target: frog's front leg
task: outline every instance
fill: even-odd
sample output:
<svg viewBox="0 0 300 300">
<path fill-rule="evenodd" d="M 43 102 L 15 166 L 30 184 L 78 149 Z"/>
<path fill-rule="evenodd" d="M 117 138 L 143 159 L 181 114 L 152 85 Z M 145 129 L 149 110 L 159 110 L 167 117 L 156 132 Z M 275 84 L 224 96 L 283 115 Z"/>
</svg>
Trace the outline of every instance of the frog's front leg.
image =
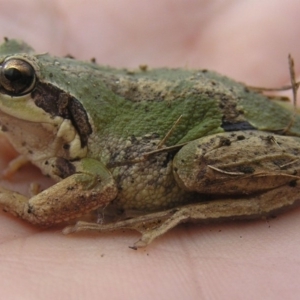
<svg viewBox="0 0 300 300">
<path fill-rule="evenodd" d="M 86 158 L 81 160 L 77 165 L 75 173 L 59 182 L 35 196 L 29 199 L 22 195 L 0 187 L 0 204 L 6 211 L 18 216 L 23 219 L 35 224 L 43 226 L 49 226 L 78 217 L 98 207 L 106 204 L 113 200 L 117 194 L 117 187 L 110 173 L 100 161 Z"/>
</svg>

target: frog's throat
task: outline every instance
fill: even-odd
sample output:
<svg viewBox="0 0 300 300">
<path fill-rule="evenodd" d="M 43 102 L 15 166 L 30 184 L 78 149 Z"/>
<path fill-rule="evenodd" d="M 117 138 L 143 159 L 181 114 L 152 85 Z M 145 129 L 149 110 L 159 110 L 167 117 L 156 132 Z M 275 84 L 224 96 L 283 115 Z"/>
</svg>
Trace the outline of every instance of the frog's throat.
<svg viewBox="0 0 300 300">
<path fill-rule="evenodd" d="M 16 151 L 24 155 L 31 161 L 43 160 L 50 157 L 62 157 L 68 160 L 78 159 L 84 157 L 87 152 L 87 146 L 82 144 L 82 140 L 80 135 L 70 119 L 65 119 L 60 116 L 52 116 L 41 108 L 35 105 L 32 98 L 28 95 L 20 97 L 15 97 L 0 95 L 0 122 L 1 130 L 11 143 Z"/>
</svg>

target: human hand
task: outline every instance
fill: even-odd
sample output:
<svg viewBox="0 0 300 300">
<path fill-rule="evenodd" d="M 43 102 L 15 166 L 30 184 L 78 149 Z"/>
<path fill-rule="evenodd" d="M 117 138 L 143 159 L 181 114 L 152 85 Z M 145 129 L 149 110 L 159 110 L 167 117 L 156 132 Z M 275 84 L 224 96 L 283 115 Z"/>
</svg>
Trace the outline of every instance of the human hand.
<svg viewBox="0 0 300 300">
<path fill-rule="evenodd" d="M 299 293 L 297 278 L 300 272 L 298 255 L 299 243 L 297 232 L 300 224 L 298 208 L 267 222 L 262 220 L 250 222 L 233 222 L 211 225 L 181 225 L 156 241 L 145 250 L 132 251 L 126 247 L 138 238 L 138 234 L 127 232 L 63 236 L 58 229 L 41 230 L 4 213 L 0 215 L 1 232 L 0 239 L 1 266 L 0 271 L 2 297 L 9 299 L 30 299 L 77 298 L 98 299 L 102 297 L 115 299 L 211 298 L 275 299 L 283 296 L 291 298 Z M 98 63 L 122 67 L 136 67 L 141 64 L 147 64 L 151 67 L 165 66 L 174 67 L 208 68 L 255 86 L 280 86 L 288 82 L 287 54 L 291 52 L 296 62 L 300 67 L 299 38 L 299 17 L 300 5 L 295 1 L 250 2 L 232 1 L 181 1 L 177 0 L 143 1 L 37 1 L 1 1 L 0 6 L 1 36 L 23 39 L 41 53 L 47 51 L 57 55 L 71 54 L 80 60 L 96 57 Z M 31 167 L 19 171 L 13 181 L 15 188 L 24 192 L 30 182 L 42 180 L 40 174 Z M 0 155 L 4 166 L 11 157 L 11 150 L 6 147 L 6 141 L 2 141 Z"/>
</svg>

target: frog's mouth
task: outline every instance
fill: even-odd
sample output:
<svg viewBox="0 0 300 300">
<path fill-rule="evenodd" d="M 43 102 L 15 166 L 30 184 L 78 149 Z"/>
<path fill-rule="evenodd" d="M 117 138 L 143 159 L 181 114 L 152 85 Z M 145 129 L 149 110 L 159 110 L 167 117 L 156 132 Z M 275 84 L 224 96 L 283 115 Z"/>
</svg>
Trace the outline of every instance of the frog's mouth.
<svg viewBox="0 0 300 300">
<path fill-rule="evenodd" d="M 11 143 L 15 150 L 46 172 L 54 176 L 53 166 L 57 164 L 57 160 L 67 162 L 74 161 L 87 155 L 87 149 L 88 137 L 92 132 L 92 128 L 89 122 L 88 116 L 80 102 L 76 98 L 53 85 L 39 81 L 37 67 L 30 61 L 16 55 L 4 59 L 0 64 L 0 122 L 1 130 Z"/>
</svg>

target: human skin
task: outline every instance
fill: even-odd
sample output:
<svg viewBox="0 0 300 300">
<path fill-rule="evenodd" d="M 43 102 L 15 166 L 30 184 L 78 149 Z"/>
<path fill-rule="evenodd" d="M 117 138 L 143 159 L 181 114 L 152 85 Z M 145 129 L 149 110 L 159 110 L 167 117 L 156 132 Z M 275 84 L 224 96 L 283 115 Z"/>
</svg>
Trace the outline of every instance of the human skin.
<svg viewBox="0 0 300 300">
<path fill-rule="evenodd" d="M 300 273 L 300 234 L 300 208 L 295 208 L 273 219 L 252 221 L 235 221 L 224 223 L 200 225 L 182 225 L 172 230 L 145 249 L 135 251 L 128 248 L 138 237 L 137 233 L 123 231 L 105 234 L 84 234 L 65 236 L 60 233 L 61 228 L 39 229 L 4 213 L 0 213 L 0 279 L 1 298 L 9 299 L 189 299 L 296 299 L 300 291 L 298 280 Z M 0 0 L 0 36 L 24 39 L 40 53 L 47 51 L 57 55 L 71 54 L 80 59 L 96 58 L 98 63 L 121 67 L 136 67 L 140 64 L 147 64 L 151 67 L 167 66 L 172 67 L 208 68 L 255 86 L 279 87 L 289 82 L 287 59 L 288 52 L 292 54 L 296 63 L 296 74 L 300 73 L 300 23 L 299 19 L 300 5 L 299 1 L 196 1 L 170 0 L 50 1 L 31 0 L 23 1 L 10 1 Z M 3 185 L 8 186 L 25 193 L 30 182 L 40 182 L 43 187 L 51 184 L 31 165 L 19 171 L 10 181 L 3 181 Z M 14 155 L 6 140 L 0 139 L 0 156 L 2 170 Z"/>
</svg>

